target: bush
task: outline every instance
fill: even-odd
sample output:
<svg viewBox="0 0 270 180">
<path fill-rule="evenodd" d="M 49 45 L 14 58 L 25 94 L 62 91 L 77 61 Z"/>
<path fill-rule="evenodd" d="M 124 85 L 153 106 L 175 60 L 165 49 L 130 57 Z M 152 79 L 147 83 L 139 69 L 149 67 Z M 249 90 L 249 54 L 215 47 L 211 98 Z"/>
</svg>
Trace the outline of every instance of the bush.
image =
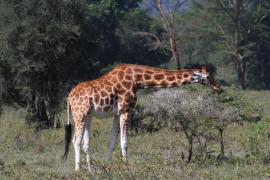
<svg viewBox="0 0 270 180">
<path fill-rule="evenodd" d="M 209 89 L 199 85 L 192 85 L 181 88 L 160 89 L 147 97 L 147 102 L 144 109 L 144 116 L 147 120 L 152 118 L 155 125 L 153 127 L 158 124 L 162 124 L 166 126 L 182 132 L 184 135 L 188 143 L 188 153 L 187 160 L 189 163 L 192 157 L 195 142 L 199 149 L 206 149 L 207 143 L 213 140 L 218 140 L 220 145 L 220 153 L 219 157 L 224 157 L 224 131 L 228 125 L 234 123 L 241 124 L 245 121 L 251 121 L 256 122 L 261 119 L 261 108 L 249 100 L 243 95 L 230 89 L 221 95 L 214 94 Z"/>
</svg>

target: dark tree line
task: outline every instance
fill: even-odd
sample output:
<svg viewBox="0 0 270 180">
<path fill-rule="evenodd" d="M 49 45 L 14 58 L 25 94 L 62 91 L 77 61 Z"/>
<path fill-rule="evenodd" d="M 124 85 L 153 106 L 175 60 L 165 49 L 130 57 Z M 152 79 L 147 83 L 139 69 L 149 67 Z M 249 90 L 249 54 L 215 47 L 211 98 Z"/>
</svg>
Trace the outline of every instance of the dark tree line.
<svg viewBox="0 0 270 180">
<path fill-rule="evenodd" d="M 1 51 L 0 64 L 1 78 L 3 81 L 3 98 L 6 103 L 14 103 L 19 106 L 26 107 L 29 113 L 27 121 L 37 123 L 37 127 L 50 127 L 54 125 L 60 125 L 55 120 L 65 96 L 74 84 L 80 81 L 92 79 L 107 71 L 116 63 L 122 62 L 158 65 L 164 59 L 166 59 L 166 53 L 158 50 L 149 50 L 145 48 L 142 41 L 138 41 L 132 36 L 132 32 L 138 29 L 149 29 L 152 21 L 142 10 L 138 9 L 138 1 L 124 1 L 118 0 L 96 1 L 69 1 L 59 0 L 55 1 L 49 0 L 44 1 L 38 0 L 25 0 L 7 1 L 1 1 Z M 155 59 L 154 64 L 152 59 Z"/>
</svg>

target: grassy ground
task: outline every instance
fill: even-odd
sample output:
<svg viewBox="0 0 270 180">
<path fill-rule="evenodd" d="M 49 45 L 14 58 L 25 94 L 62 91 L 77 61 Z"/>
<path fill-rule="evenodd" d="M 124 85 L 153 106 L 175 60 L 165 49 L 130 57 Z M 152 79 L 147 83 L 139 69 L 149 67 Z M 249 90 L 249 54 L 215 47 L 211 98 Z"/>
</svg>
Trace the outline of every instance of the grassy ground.
<svg viewBox="0 0 270 180">
<path fill-rule="evenodd" d="M 270 108 L 270 91 L 247 91 L 246 93 L 261 103 L 265 108 L 266 117 L 260 122 L 256 124 L 247 124 L 243 126 L 232 126 L 225 131 L 225 148 L 226 158 L 223 160 L 217 160 L 215 156 L 219 148 L 212 145 L 213 154 L 202 158 L 198 157 L 193 159 L 192 163 L 186 165 L 181 158 L 181 153 L 185 151 L 183 136 L 178 132 L 165 128 L 155 133 L 138 133 L 130 132 L 129 141 L 129 162 L 125 165 L 121 160 L 119 142 L 114 153 L 112 162 L 107 162 L 107 146 L 112 124 L 112 119 L 102 120 L 94 119 L 91 134 L 91 145 L 92 165 L 94 170 L 94 174 L 90 174 L 86 171 L 84 154 L 82 151 L 82 171 L 78 173 L 74 172 L 74 155 L 73 146 L 71 146 L 69 156 L 67 162 L 63 163 L 60 159 L 64 148 L 63 143 L 64 129 L 49 129 L 35 132 L 24 124 L 24 110 L 5 107 L 0 119 L 0 179 L 89 179 L 90 177 L 94 179 L 270 179 L 270 152 L 269 141 L 270 131 L 269 126 Z M 65 115 L 63 115 L 63 122 L 65 119 Z"/>
</svg>

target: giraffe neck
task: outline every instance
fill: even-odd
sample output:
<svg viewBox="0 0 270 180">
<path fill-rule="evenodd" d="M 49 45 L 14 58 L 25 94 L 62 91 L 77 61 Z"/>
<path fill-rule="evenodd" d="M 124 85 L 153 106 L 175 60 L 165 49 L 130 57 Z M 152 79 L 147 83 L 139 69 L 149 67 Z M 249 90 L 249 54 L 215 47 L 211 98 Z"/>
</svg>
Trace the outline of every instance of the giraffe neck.
<svg viewBox="0 0 270 180">
<path fill-rule="evenodd" d="M 153 87 L 172 87 L 179 86 L 193 82 L 192 81 L 192 75 L 194 71 L 201 71 L 198 69 L 192 69 L 174 70 L 170 70 L 155 68 L 147 66 L 137 65 L 130 65 L 124 64 L 126 65 L 121 65 L 116 68 L 117 69 L 124 72 L 123 74 L 125 74 L 125 79 L 132 79 L 132 81 L 136 83 L 138 88 Z"/>
<path fill-rule="evenodd" d="M 141 83 L 142 87 L 174 87 L 183 85 L 188 84 L 192 82 L 192 76 L 193 70 L 186 70 L 172 71 L 161 69 L 157 70 L 154 70 L 152 74 L 147 71 L 143 74 L 144 77 L 142 82 Z"/>
</svg>

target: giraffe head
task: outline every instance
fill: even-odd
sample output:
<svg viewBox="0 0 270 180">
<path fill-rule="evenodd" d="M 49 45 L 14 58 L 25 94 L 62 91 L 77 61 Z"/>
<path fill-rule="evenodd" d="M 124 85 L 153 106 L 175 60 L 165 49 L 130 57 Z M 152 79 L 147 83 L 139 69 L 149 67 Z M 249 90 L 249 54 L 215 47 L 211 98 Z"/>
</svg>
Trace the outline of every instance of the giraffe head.
<svg viewBox="0 0 270 180">
<path fill-rule="evenodd" d="M 202 68 L 194 71 L 192 75 L 192 82 L 196 83 L 200 83 L 204 85 L 208 85 L 212 87 L 214 91 L 218 92 L 219 93 L 223 92 L 222 91 L 222 90 L 221 86 L 217 83 L 212 74 L 212 73 L 209 72 L 206 67 L 203 66 Z"/>
</svg>

